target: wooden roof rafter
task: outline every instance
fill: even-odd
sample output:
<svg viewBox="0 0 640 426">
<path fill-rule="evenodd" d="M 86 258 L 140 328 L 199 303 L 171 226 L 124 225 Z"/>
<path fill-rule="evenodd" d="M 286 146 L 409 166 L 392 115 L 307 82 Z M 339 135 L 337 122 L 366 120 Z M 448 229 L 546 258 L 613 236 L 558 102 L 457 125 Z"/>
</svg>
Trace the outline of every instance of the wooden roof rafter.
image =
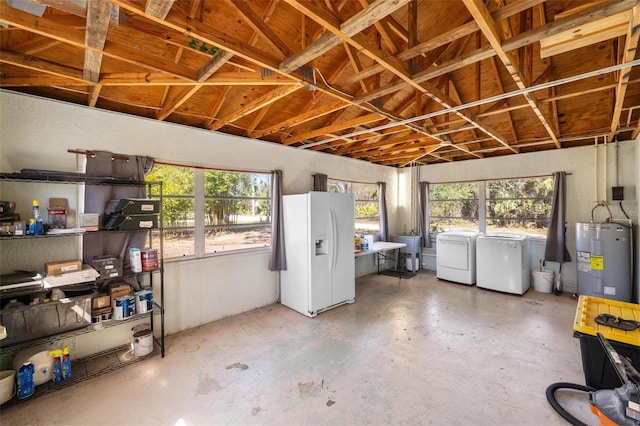
<svg viewBox="0 0 640 426">
<path fill-rule="evenodd" d="M 517 56 L 503 49 L 502 44 L 502 38 L 499 33 L 496 24 L 485 5 L 479 0 L 462 0 L 480 27 L 483 33 L 512 77 L 518 88 L 523 89 L 528 88 L 528 82 L 520 70 Z M 538 106 L 537 99 L 532 93 L 525 93 L 525 98 L 545 129 L 556 145 L 557 148 L 562 148 L 559 141 L 547 119 L 542 113 Z"/>
<path fill-rule="evenodd" d="M 627 63 L 633 61 L 636 55 L 640 38 L 640 6 L 635 6 L 632 10 L 628 26 L 625 43 L 622 54 L 622 63 Z M 615 102 L 612 117 L 610 132 L 607 139 L 611 142 L 620 123 L 620 119 L 625 96 L 631 73 L 631 67 L 625 67 L 618 72 L 618 81 L 615 93 Z"/>
</svg>

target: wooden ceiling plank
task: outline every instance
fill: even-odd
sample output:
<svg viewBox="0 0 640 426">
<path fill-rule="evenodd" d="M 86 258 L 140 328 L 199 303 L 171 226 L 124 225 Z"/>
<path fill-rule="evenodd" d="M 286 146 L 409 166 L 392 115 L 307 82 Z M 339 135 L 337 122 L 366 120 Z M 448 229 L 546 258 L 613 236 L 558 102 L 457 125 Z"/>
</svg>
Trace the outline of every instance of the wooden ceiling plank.
<svg viewBox="0 0 640 426">
<path fill-rule="evenodd" d="M 517 35 L 503 42 L 502 47 L 505 51 L 509 51 L 517 49 L 525 45 L 540 41 L 544 38 L 556 35 L 596 20 L 602 19 L 631 9 L 636 6 L 639 0 L 608 0 L 576 13 L 548 23 L 532 30 Z"/>
<path fill-rule="evenodd" d="M 63 11 L 70 14 L 84 18 L 87 18 L 87 0 L 31 0 L 40 4 L 48 6 L 55 9 Z M 114 4 L 109 12 L 109 26 L 112 28 L 118 28 L 119 24 L 119 7 Z"/>
<path fill-rule="evenodd" d="M 349 60 L 355 73 L 361 72 L 363 67 L 359 58 L 357 52 L 354 47 L 345 42 L 343 44 Z M 359 80 L 359 83 L 363 92 L 367 93 L 370 89 L 364 80 Z"/>
<path fill-rule="evenodd" d="M 229 0 L 229 1 L 243 17 L 245 21 L 264 41 L 266 41 L 282 60 L 291 54 L 289 47 L 271 30 L 264 18 L 255 13 L 253 10 L 245 0 Z"/>
<path fill-rule="evenodd" d="M 620 120 L 623 104 L 631 73 L 631 67 L 625 67 L 618 72 L 618 82 L 615 93 L 615 102 L 613 110 L 610 132 L 607 140 L 612 141 L 620 122 Z M 640 38 L 640 5 L 633 8 L 628 25 L 626 39 L 623 51 L 623 56 L 622 63 L 632 62 L 636 55 Z"/>
<path fill-rule="evenodd" d="M 359 125 L 367 124 L 379 121 L 383 119 L 377 114 L 369 114 L 321 128 L 306 132 L 282 140 L 284 145 L 289 145 L 306 140 L 322 136 L 334 132 Z"/>
<path fill-rule="evenodd" d="M 344 40 L 354 36 L 384 17 L 392 13 L 406 4 L 410 0 L 377 0 L 366 8 L 357 13 L 342 23 L 335 15 L 328 13 L 326 9 L 315 7 L 312 3 L 299 0 L 286 0 L 286 2 L 330 31 L 310 44 L 305 48 L 286 59 L 281 63 L 279 69 L 284 72 L 291 72 L 306 64 L 339 44 Z"/>
<path fill-rule="evenodd" d="M 111 4 L 105 0 L 87 0 L 87 12 L 85 36 L 85 45 L 97 50 L 85 50 L 84 67 L 83 74 L 85 79 L 94 83 L 98 82 L 100 75 L 100 70 L 103 56 L 101 52 L 104 48 L 109 24 L 109 20 L 111 9 Z"/>
<path fill-rule="evenodd" d="M 248 138 L 249 133 L 253 131 L 260 123 L 264 118 L 266 114 L 270 109 L 270 107 L 274 104 L 271 104 L 259 110 L 254 119 L 247 128 L 245 134 Z"/>
<path fill-rule="evenodd" d="M 173 100 L 172 102 L 166 105 L 163 105 L 161 110 L 157 112 L 156 116 L 157 120 L 162 121 L 170 115 L 200 89 L 203 85 L 194 85 L 190 87 L 184 87 L 180 92 Z"/>
<path fill-rule="evenodd" d="M 207 128 L 214 123 L 219 112 L 226 98 L 231 86 L 227 86 L 222 88 L 222 92 L 217 96 L 216 96 L 211 105 L 211 109 L 208 115 L 210 117 L 205 124 Z"/>
<path fill-rule="evenodd" d="M 391 30 L 389 25 L 382 19 L 377 21 L 373 25 L 377 30 L 381 37 L 383 42 L 389 50 L 393 55 L 397 55 L 399 51 L 398 47 L 399 43 L 396 39 L 395 34 Z M 364 8 L 368 7 L 369 4 L 367 0 L 359 0 L 360 5 Z M 409 5 L 410 3 L 416 0 L 410 0 Z"/>
<path fill-rule="evenodd" d="M 250 102 L 242 108 L 236 110 L 208 126 L 209 130 L 216 130 L 242 117 L 252 113 L 285 97 L 304 87 L 302 84 L 297 86 L 286 86 L 275 89 Z"/>
<path fill-rule="evenodd" d="M 102 87 L 100 84 L 97 84 L 90 88 L 90 93 L 89 93 L 87 105 L 92 108 L 95 107 L 99 98 Z"/>
<path fill-rule="evenodd" d="M 347 103 L 339 100 L 333 102 L 296 116 L 290 118 L 268 128 L 255 131 L 250 133 L 250 137 L 255 138 L 260 138 L 268 134 L 278 131 L 284 130 L 321 117 L 336 111 L 344 109 L 351 105 Z"/>
<path fill-rule="evenodd" d="M 12 46 L 12 51 L 19 52 L 30 55 L 34 55 L 42 51 L 58 46 L 62 42 L 53 39 L 41 37 L 36 37 L 38 38 L 33 38 L 26 41 Z"/>
<path fill-rule="evenodd" d="M 480 27 L 483 33 L 509 72 L 514 81 L 519 88 L 523 89 L 528 87 L 528 83 L 518 68 L 518 59 L 513 53 L 505 51 L 502 47 L 502 40 L 494 21 L 485 5 L 479 0 L 463 0 L 465 5 L 472 15 Z M 552 128 L 538 106 L 536 97 L 531 92 L 524 95 L 531 108 L 549 135 L 554 141 L 557 148 L 562 148 Z"/>
<path fill-rule="evenodd" d="M 198 21 L 190 21 L 188 24 L 172 14 L 168 15 L 166 20 L 162 20 L 146 13 L 134 0 L 109 0 L 113 3 L 118 5 L 123 9 L 141 16 L 179 33 L 188 35 L 193 38 L 212 46 L 216 46 L 223 49 L 260 66 L 279 72 L 278 65 L 278 59 L 260 50 L 248 45 L 247 43 L 230 37 L 221 30 L 210 26 Z"/>
<path fill-rule="evenodd" d="M 527 32 L 517 35 L 510 39 L 506 40 L 502 43 L 503 50 L 508 51 L 515 50 L 540 40 L 545 37 L 564 31 L 574 26 L 588 22 L 591 16 L 604 17 L 630 9 L 636 4 L 638 0 L 622 0 L 618 1 L 610 1 L 591 7 L 586 10 L 554 22 L 546 24 Z M 413 75 L 413 80 L 418 83 L 432 79 L 475 63 L 492 57 L 497 54 L 492 46 L 486 46 L 480 49 L 464 54 L 458 57 L 429 68 Z M 381 96 L 406 88 L 409 84 L 403 82 L 387 87 L 383 87 L 367 94 L 367 100 L 375 99 Z M 375 68 L 371 71 L 379 72 L 379 68 Z M 404 58 L 401 53 L 400 58 Z M 378 92 L 382 94 L 377 96 Z"/>
<path fill-rule="evenodd" d="M 191 80 L 196 79 L 186 75 L 185 67 L 177 66 L 173 67 L 165 62 L 155 61 L 150 60 L 147 56 L 142 53 L 138 52 L 133 53 L 134 49 L 121 46 L 118 47 L 117 53 L 113 53 L 109 51 L 109 41 L 105 43 L 105 49 L 101 51 L 85 44 L 85 36 L 83 32 L 79 31 L 70 31 L 68 27 L 53 20 L 40 18 L 11 7 L 0 1 L 0 15 L 3 21 L 14 26 L 40 35 L 64 42 L 78 48 L 90 50 L 95 50 L 104 55 L 132 64 Z"/>
<path fill-rule="evenodd" d="M 498 68 L 495 57 L 489 61 L 492 71 L 495 76 L 498 87 L 500 92 L 503 93 L 505 92 L 504 87 L 501 80 Z M 512 138 L 514 142 L 519 140 L 513 120 L 513 118 L 510 111 L 507 112 L 509 128 L 511 132 Z"/>
<path fill-rule="evenodd" d="M 198 74 L 198 82 L 204 82 L 227 62 L 234 54 L 219 49 L 201 69 Z M 198 84 L 191 87 L 184 88 L 176 98 L 168 105 L 163 105 L 162 109 L 157 114 L 157 120 L 162 121 L 165 119 L 194 95 L 197 91 L 203 87 L 203 84 Z"/>
<path fill-rule="evenodd" d="M 598 21 L 585 24 L 575 29 L 568 31 L 540 40 L 540 54 L 541 58 L 547 58 L 553 56 L 613 38 L 617 37 L 626 33 L 630 15 L 629 10 L 616 15 L 604 18 Z"/>
<path fill-rule="evenodd" d="M 166 18 L 173 5 L 175 0 L 147 0 L 145 6 L 145 13 L 156 17 L 163 20 Z"/>
<path fill-rule="evenodd" d="M 83 79 L 83 74 L 80 70 L 66 66 L 46 61 L 30 55 L 26 55 L 4 49 L 0 50 L 0 63 L 10 64 L 18 67 L 32 70 L 58 77 L 62 77 L 71 81 L 75 81 L 83 85 L 91 84 Z"/>
</svg>

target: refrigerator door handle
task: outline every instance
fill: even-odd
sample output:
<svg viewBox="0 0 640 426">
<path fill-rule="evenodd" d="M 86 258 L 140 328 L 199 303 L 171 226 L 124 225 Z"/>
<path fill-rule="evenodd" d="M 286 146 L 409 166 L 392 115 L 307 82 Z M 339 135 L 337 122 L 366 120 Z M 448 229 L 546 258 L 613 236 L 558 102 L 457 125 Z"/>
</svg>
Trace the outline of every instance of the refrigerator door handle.
<svg viewBox="0 0 640 426">
<path fill-rule="evenodd" d="M 338 248 L 337 239 L 338 235 L 337 228 L 337 220 L 335 210 L 331 208 L 330 212 L 331 230 L 331 253 L 330 270 L 334 272 L 338 256 Z"/>
</svg>

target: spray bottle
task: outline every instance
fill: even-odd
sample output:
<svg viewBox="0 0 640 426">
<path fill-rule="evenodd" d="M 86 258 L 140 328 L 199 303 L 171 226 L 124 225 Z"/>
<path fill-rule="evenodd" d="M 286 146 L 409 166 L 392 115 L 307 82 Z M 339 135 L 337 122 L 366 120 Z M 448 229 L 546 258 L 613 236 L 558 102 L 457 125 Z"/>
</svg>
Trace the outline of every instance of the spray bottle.
<svg viewBox="0 0 640 426">
<path fill-rule="evenodd" d="M 49 355 L 53 358 L 52 382 L 56 384 L 60 383 L 63 379 L 62 372 L 62 350 L 56 349 L 49 351 Z"/>
<path fill-rule="evenodd" d="M 62 351 L 62 378 L 65 382 L 71 379 L 71 367 L 70 352 L 69 347 L 67 344 Z"/>
<path fill-rule="evenodd" d="M 39 204 L 38 200 L 33 200 L 32 205 L 33 210 L 32 211 L 32 217 L 30 220 L 29 230 L 29 234 L 36 235 L 44 235 L 44 228 L 42 219 L 40 216 L 39 208 Z"/>
</svg>

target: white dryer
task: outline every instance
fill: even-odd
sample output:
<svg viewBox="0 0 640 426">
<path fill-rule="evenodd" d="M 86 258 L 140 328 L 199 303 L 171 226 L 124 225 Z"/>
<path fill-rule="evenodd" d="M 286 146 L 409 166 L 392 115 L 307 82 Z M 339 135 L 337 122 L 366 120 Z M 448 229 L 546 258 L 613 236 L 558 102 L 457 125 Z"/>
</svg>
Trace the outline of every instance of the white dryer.
<svg viewBox="0 0 640 426">
<path fill-rule="evenodd" d="M 528 236 L 520 234 L 497 233 L 481 235 L 476 240 L 476 283 L 477 287 L 521 295 L 525 293 L 530 287 L 530 263 L 528 245 Z"/>
<path fill-rule="evenodd" d="M 454 282 L 471 285 L 476 283 L 476 240 L 480 233 L 472 231 L 449 231 L 437 234 L 437 248 L 436 252 L 437 262 L 436 272 L 437 278 Z"/>
</svg>

